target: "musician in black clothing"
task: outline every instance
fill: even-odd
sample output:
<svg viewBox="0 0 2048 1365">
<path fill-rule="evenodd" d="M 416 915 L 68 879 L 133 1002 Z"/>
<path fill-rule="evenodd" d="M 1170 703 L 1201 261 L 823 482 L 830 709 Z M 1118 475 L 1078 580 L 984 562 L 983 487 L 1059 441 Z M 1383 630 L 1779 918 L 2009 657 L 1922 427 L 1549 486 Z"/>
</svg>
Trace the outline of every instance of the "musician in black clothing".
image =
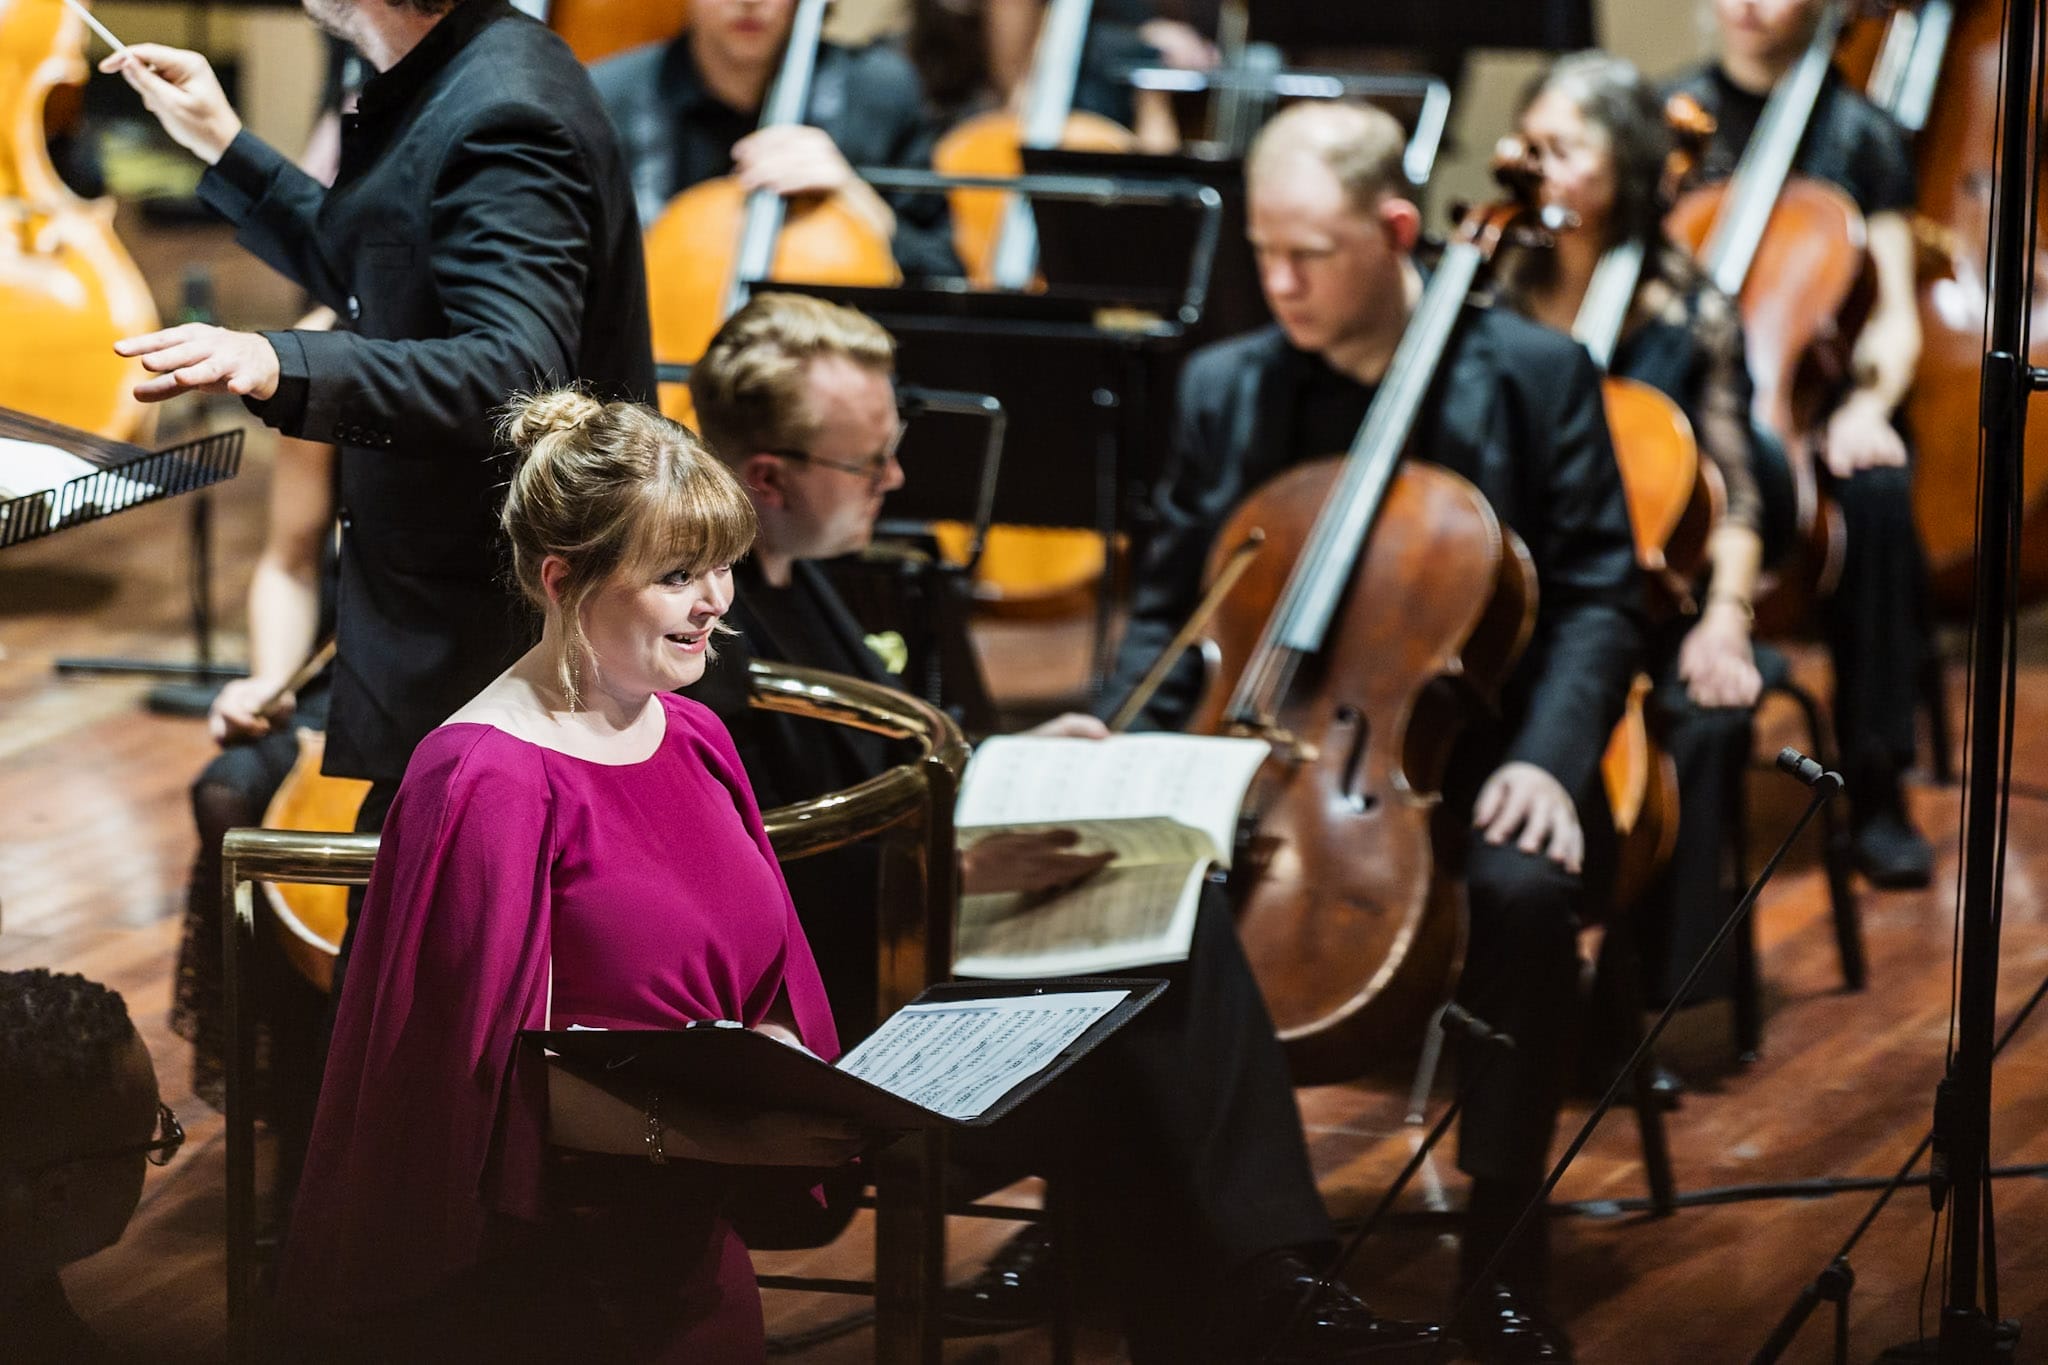
<svg viewBox="0 0 2048 1365">
<path fill-rule="evenodd" d="M 1026 1154 L 969 1152 L 973 1164 L 1060 1178 L 1079 1213 L 1092 1280 L 1112 1287 L 1138 1361 L 1322 1361 L 1382 1359 L 1433 1340 L 1434 1328 L 1379 1321 L 1341 1285 L 1319 1294 L 1283 1344 L 1272 1341 L 1335 1241 L 1313 1179 L 1285 1063 L 1222 899 L 1212 892 L 1201 908 L 1189 963 L 1169 970 L 1167 995 L 1112 1043 L 1057 1127 L 1039 1130 Z M 895 681 L 815 562 L 866 546 L 884 493 L 903 481 L 893 455 L 901 430 L 891 376 L 893 342 L 865 316 L 815 299 L 761 294 L 726 323 L 692 374 L 692 393 L 707 441 L 736 470 L 760 514 L 754 557 L 735 567 L 736 595 L 726 621 L 740 629 L 692 693 L 722 714 L 764 806 L 805 798 L 871 778 L 890 762 L 889 745 L 877 737 L 745 707 L 745 667 L 749 653 L 888 683 Z M 790 863 L 786 877 L 848 1040 L 874 1026 L 873 852 L 857 849 Z M 1029 1239 L 1005 1249 L 988 1273 L 948 1301 L 955 1328 L 1017 1327 L 1044 1298 L 1041 1243 Z M 1040 732 L 1099 737 L 1105 730 L 1090 716 L 1062 716 Z M 987 874 L 978 850 L 962 871 L 971 888 Z M 1040 864 L 1072 856 L 1044 851 Z"/>
<path fill-rule="evenodd" d="M 643 226 L 651 225 L 672 197 L 705 180 L 734 173 L 749 189 L 768 188 L 785 195 L 831 195 L 891 242 L 901 271 L 908 277 L 958 276 L 961 272 L 951 244 L 951 221 L 942 195 L 880 195 L 854 172 L 855 165 L 928 170 L 938 130 L 912 64 L 886 41 L 855 48 L 821 43 L 804 126 L 758 129 L 759 111 L 780 65 L 797 0 L 696 0 L 688 29 L 671 41 L 632 49 L 594 65 L 590 73 L 624 147 Z"/>
<path fill-rule="evenodd" d="M 1445 782 L 1448 808 L 1472 812 L 1463 868 L 1470 904 L 1470 943 L 1458 996 L 1481 1020 L 1515 1038 L 1515 1049 L 1467 1048 L 1460 1067 L 1465 1110 L 1458 1160 L 1474 1180 L 1464 1246 L 1466 1279 L 1476 1278 L 1542 1180 L 1559 1103 L 1556 1061 L 1577 973 L 1575 930 L 1609 828 L 1597 765 L 1638 661 L 1641 599 L 1628 518 L 1591 360 L 1577 344 L 1502 310 L 1466 310 L 1425 404 L 1412 450 L 1470 479 L 1528 547 L 1538 573 L 1540 606 L 1534 635 L 1507 687 L 1500 717 L 1470 716 Z M 1360 105 L 1295 105 L 1271 121 L 1248 159 L 1248 230 L 1276 325 L 1196 352 L 1184 371 L 1167 475 L 1155 501 L 1156 527 L 1139 569 L 1113 697 L 1144 670 L 1197 600 L 1208 548 L 1230 511 L 1259 484 L 1295 463 L 1348 450 L 1420 296 L 1423 280 L 1412 258 L 1420 219 L 1401 178 L 1402 131 L 1387 114 Z M 1540 1230 L 1507 1251 L 1498 1281 L 1475 1287 L 1479 1310 L 1457 1329 L 1488 1360 L 1565 1360 L 1570 1344 L 1541 1314 L 1545 1242 Z M 1189 658 L 1156 697 L 1145 719 L 1169 729 L 1185 722 L 1201 682 L 1198 661 Z"/>
<path fill-rule="evenodd" d="M 1925 886 L 1932 875 L 1932 852 L 1905 809 L 1900 780 L 1916 754 L 1917 679 L 1929 648 L 1923 557 L 1912 516 L 1909 451 L 1894 421 L 1917 367 L 1921 341 L 1915 298 L 1915 249 L 1909 220 L 1916 194 L 1906 137 L 1894 122 L 1830 71 L 1794 161 L 1794 171 L 1840 186 L 1863 212 L 1877 287 L 1875 304 L 1854 348 L 1852 389 L 1828 418 L 1822 452 L 1826 488 L 1841 510 L 1845 533 L 1840 582 L 1824 616 L 1835 676 L 1834 712 L 1859 865 L 1880 886 Z M 1822 0 L 1715 0 L 1722 41 L 1721 58 L 1674 81 L 1672 89 L 1694 95 L 1718 124 L 1701 168 L 1710 181 L 1733 173 L 1773 87 L 1798 61 L 1819 22 Z"/>
<path fill-rule="evenodd" d="M 354 46 L 376 70 L 343 125 L 340 170 L 328 189 L 244 129 L 200 55 L 145 43 L 101 63 L 129 80 L 174 138 L 209 164 L 198 193 L 237 227 L 239 242 L 336 311 L 339 330 L 247 333 L 189 323 L 120 344 L 156 375 L 137 390 L 147 400 L 192 390 L 234 393 L 281 433 L 339 446 L 338 513 L 341 526 L 336 658 L 324 772 L 373 781 L 356 827 L 377 830 L 416 743 L 531 645 L 535 623 L 503 585 L 497 514 L 511 465 L 495 439 L 492 413 L 512 394 L 581 380 L 604 398 L 651 399 L 654 383 L 639 229 L 616 139 L 584 71 L 560 39 L 501 0 L 319 0 L 309 6 L 317 23 Z"/>
<path fill-rule="evenodd" d="M 1753 745 L 1753 711 L 1763 686 L 1752 643 L 1753 603 L 1761 567 L 1791 539 L 1795 500 L 1782 454 L 1760 448 L 1750 417 L 1753 392 L 1737 308 L 1664 233 L 1661 182 L 1672 139 L 1655 93 L 1631 63 L 1593 50 L 1561 59 L 1533 83 L 1519 116 L 1519 133 L 1540 159 L 1545 203 L 1568 211 L 1576 222 L 1558 231 L 1548 249 L 1516 253 L 1503 268 L 1505 298 L 1518 310 L 1560 331 L 1571 333 L 1608 253 L 1639 247 L 1642 269 L 1609 362 L 1611 374 L 1648 384 L 1677 402 L 1689 421 L 1701 458 L 1718 473 L 1726 496 L 1699 585 L 1682 585 L 1699 609 L 1658 622 L 1649 651 L 1660 742 L 1673 759 L 1683 800 L 1671 857 L 1641 905 L 1651 993 L 1661 999 L 1681 980 L 1720 927 L 1733 901 L 1727 821 Z M 1724 953 L 1698 987 L 1695 999 L 1727 993 L 1733 976 Z"/>
</svg>

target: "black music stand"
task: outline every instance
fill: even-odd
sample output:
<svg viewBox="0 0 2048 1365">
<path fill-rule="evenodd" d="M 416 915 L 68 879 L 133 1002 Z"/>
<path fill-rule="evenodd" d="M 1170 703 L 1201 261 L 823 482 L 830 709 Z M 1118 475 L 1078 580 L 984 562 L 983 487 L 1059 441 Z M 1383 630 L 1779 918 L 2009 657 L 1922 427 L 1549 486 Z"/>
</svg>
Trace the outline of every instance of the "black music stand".
<svg viewBox="0 0 2048 1365">
<path fill-rule="evenodd" d="M 1114 177 L 1031 176 L 1000 182 L 881 169 L 859 173 L 881 189 L 944 190 L 964 182 L 1020 189 L 1038 202 L 1083 203 L 1109 214 L 1143 216 L 1144 232 L 1097 232 L 1125 243 L 1127 268 L 1039 293 L 776 284 L 774 289 L 820 296 L 862 310 L 897 338 L 899 374 L 917 386 L 992 395 L 1007 413 L 1009 458 L 1002 462 L 991 506 L 982 495 L 979 466 L 963 460 L 926 459 L 906 437 L 906 463 L 915 473 L 883 508 L 888 522 L 982 521 L 1091 530 L 1109 543 L 1132 519 L 1161 462 L 1171 403 L 1171 375 L 1204 313 L 1220 228 L 1222 199 L 1211 187 L 1187 181 L 1138 182 Z M 1112 597 L 1098 593 L 1095 675 L 1097 686 L 1106 670 Z"/>
<path fill-rule="evenodd" d="M 1189 346 L 1240 334 L 1271 322 L 1245 235 L 1245 192 L 1241 157 L 1194 144 L 1185 154 L 1147 154 L 1025 148 L 1022 156 L 1027 173 L 1105 177 L 1144 183 L 1196 183 L 1215 189 L 1222 201 L 1217 250 L 1202 318 L 1189 334 Z M 1256 80 L 1257 93 L 1266 100 L 1365 98 L 1381 101 L 1410 129 L 1403 170 L 1417 187 L 1428 182 L 1442 144 L 1450 103 L 1449 87 L 1430 76 L 1282 70 Z M 1036 206 L 1044 274 L 1055 287 L 1066 289 L 1118 278 L 1132 268 L 1130 244 L 1102 232 L 1086 204 L 1048 200 Z M 1195 93 L 1216 88 L 1227 79 L 1220 74 L 1140 67 L 1129 74 L 1136 88 Z M 1153 273 L 1133 278 L 1158 288 L 1157 271 L 1177 264 L 1147 252 L 1134 266 Z"/>
<path fill-rule="evenodd" d="M 234 476 L 239 469 L 244 432 L 232 430 L 193 439 L 158 451 L 101 436 L 7 408 L 0 408 L 0 438 L 53 446 L 94 467 L 48 491 L 31 492 L 0 501 L 0 550 L 144 505 L 201 489 Z"/>
</svg>

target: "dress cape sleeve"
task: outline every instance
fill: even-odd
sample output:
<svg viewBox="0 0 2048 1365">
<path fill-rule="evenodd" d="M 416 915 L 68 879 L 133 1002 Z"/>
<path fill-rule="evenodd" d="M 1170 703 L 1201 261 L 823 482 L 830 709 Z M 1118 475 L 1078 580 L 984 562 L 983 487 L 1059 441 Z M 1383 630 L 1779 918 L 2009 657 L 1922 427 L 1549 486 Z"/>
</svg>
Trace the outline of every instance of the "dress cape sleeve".
<svg viewBox="0 0 2048 1365">
<path fill-rule="evenodd" d="M 729 790 L 745 827 L 776 875 L 784 924 L 784 953 L 779 990 L 751 1003 L 746 1021 L 751 1027 L 767 1015 L 777 993 L 787 998 L 798 1036 L 810 1050 L 825 1060 L 835 1060 L 841 1052 L 828 998 L 750 784 L 732 738 L 720 718 L 704 704 L 673 694 L 663 694 L 672 722 L 691 732 L 712 771 Z"/>
<path fill-rule="evenodd" d="M 390 810 L 354 942 L 283 1266 L 280 1298 L 312 1321 L 336 1321 L 374 1312 L 425 1294 L 481 1259 L 506 1220 L 540 1220 L 547 1101 L 544 1065 L 521 1054 L 516 1031 L 544 1024 L 549 971 L 552 799 L 541 752 L 483 727 L 458 726 L 435 732 L 419 748 Z"/>
</svg>

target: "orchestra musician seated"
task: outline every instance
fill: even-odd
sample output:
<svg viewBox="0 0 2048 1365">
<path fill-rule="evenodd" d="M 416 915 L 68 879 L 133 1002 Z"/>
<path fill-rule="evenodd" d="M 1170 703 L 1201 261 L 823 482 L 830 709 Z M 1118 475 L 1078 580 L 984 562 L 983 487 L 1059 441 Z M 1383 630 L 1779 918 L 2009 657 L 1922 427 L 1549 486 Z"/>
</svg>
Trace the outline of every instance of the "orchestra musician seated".
<svg viewBox="0 0 2048 1365">
<path fill-rule="evenodd" d="M 1826 417 L 1819 470 L 1825 490 L 1840 508 L 1844 533 L 1839 581 L 1822 617 L 1834 673 L 1834 721 L 1859 866 L 1874 884 L 1888 887 L 1924 887 L 1932 877 L 1932 851 L 1906 806 L 1901 782 L 1917 751 L 1918 680 L 1930 646 L 1924 562 L 1912 511 L 1910 451 L 1895 419 L 1914 377 L 1922 342 L 1916 296 L 1916 252 L 1910 218 L 1915 202 L 1914 167 L 1903 131 L 1829 69 L 1791 169 L 1841 188 L 1862 212 L 1876 289 L 1870 313 L 1855 341 L 1848 386 Z M 1720 56 L 1674 81 L 1670 89 L 1693 96 L 1717 124 L 1703 157 L 1702 176 L 1711 181 L 1730 177 L 1748 146 L 1770 94 L 1797 63 L 1820 24 L 1824 0 L 1715 0 Z"/>
<path fill-rule="evenodd" d="M 1520 253 L 1512 260 L 1504 293 L 1520 311 L 1562 332 L 1572 332 L 1601 261 L 1619 246 L 1640 246 L 1642 269 L 1609 362 L 1610 374 L 1650 385 L 1677 403 L 1689 422 L 1701 457 L 1713 464 L 1725 491 L 1725 506 L 1709 540 L 1697 614 L 1675 614 L 1654 630 L 1647 666 L 1655 680 L 1660 742 L 1675 764 L 1682 805 L 1673 853 L 1642 906 L 1652 996 L 1666 999 L 1720 927 L 1729 907 L 1726 818 L 1753 740 L 1751 716 L 1762 688 L 1750 637 L 1767 525 L 1790 526 L 1791 479 L 1779 456 L 1775 478 L 1760 479 L 1750 414 L 1753 391 L 1736 307 L 1664 233 L 1661 186 L 1673 141 L 1654 90 L 1631 63 L 1601 52 L 1585 52 L 1561 59 L 1532 83 L 1519 116 L 1519 133 L 1541 161 L 1544 201 L 1572 214 L 1549 250 Z M 1727 994 L 1733 975 L 1725 953 L 1696 989 L 1695 999 Z"/>
<path fill-rule="evenodd" d="M 651 226 L 674 196 L 702 182 L 731 174 L 747 189 L 769 189 L 786 196 L 813 195 L 833 197 L 891 244 L 898 266 L 908 278 L 959 276 L 944 196 L 879 194 L 853 171 L 854 165 L 928 170 L 938 130 L 927 109 L 919 79 L 910 61 L 886 41 L 853 48 L 821 43 L 804 126 L 757 128 L 758 118 L 790 35 L 797 0 L 694 0 L 688 28 L 674 39 L 624 52 L 591 67 L 591 78 L 619 134 L 643 227 Z"/>
<path fill-rule="evenodd" d="M 1105 1054 L 1063 1116 L 1067 1126 L 993 1151 L 956 1142 L 956 1155 L 978 1171 L 1050 1174 L 1077 1213 L 1086 1281 L 1110 1286 L 1137 1361 L 1328 1361 L 1387 1358 L 1432 1344 L 1434 1327 L 1380 1320 L 1339 1283 L 1310 1293 L 1336 1242 L 1314 1180 L 1283 1054 L 1218 887 L 1205 889 L 1188 961 L 1163 969 L 1168 994 L 1100 1050 Z M 892 762 L 888 742 L 875 735 L 747 708 L 746 665 L 750 654 L 900 686 L 820 564 L 867 547 L 885 494 L 904 483 L 895 452 L 903 431 L 892 375 L 895 346 L 885 329 L 857 311 L 804 296 L 762 293 L 726 322 L 692 373 L 691 391 L 706 440 L 735 473 L 760 517 L 754 554 L 734 569 L 738 592 L 727 618 L 740 632 L 693 691 L 724 716 L 757 793 L 776 806 L 870 780 Z M 790 865 L 789 882 L 847 1038 L 873 1027 L 877 946 L 875 850 L 857 847 Z M 1045 1236 L 1034 1229 L 1008 1243 L 976 1279 L 948 1295 L 948 1329 L 960 1333 L 1014 1329 L 1044 1316 L 1051 1297 Z M 1032 733 L 1089 738 L 1107 734 L 1093 716 L 1062 715 Z M 964 889 L 986 891 L 990 874 L 979 857 L 963 860 Z M 1037 860 L 1058 863 L 1056 846 Z"/>
<path fill-rule="evenodd" d="M 94 1365 L 119 1359 L 77 1316 L 58 1277 L 61 1268 L 115 1244 L 126 1229 L 142 1191 L 146 1163 L 165 1165 L 184 1139 L 176 1119 L 160 1101 L 153 1063 L 120 994 L 75 974 L 58 974 L 39 968 L 0 972 L 0 1335 L 7 1359 L 17 1365 Z"/>
<path fill-rule="evenodd" d="M 1578 345 L 1502 309 L 1463 309 L 1409 450 L 1470 480 L 1531 552 L 1539 588 L 1534 634 L 1506 686 L 1499 716 L 1470 715 L 1444 777 L 1445 806 L 1456 818 L 1471 922 L 1458 1000 L 1515 1047 L 1466 1046 L 1460 1053 L 1460 1165 L 1473 1179 L 1462 1245 L 1459 1338 L 1484 1360 L 1568 1360 L 1570 1341 L 1544 1310 L 1547 1238 L 1540 1221 L 1504 1245 L 1543 1177 L 1559 1105 L 1557 1062 L 1577 976 L 1576 931 L 1612 839 L 1597 765 L 1639 659 L 1641 590 L 1623 493 L 1603 414 L 1598 372 Z M 1120 696 L 1174 635 L 1201 594 L 1205 557 L 1229 513 L 1263 481 L 1300 462 L 1349 450 L 1421 295 L 1424 279 L 1415 258 L 1420 216 L 1400 169 L 1405 135 L 1391 116 L 1365 105 L 1330 103 L 1288 107 L 1266 125 L 1247 160 L 1248 232 L 1275 325 L 1197 351 L 1183 371 L 1167 472 L 1154 500 L 1155 528 L 1134 580 L 1131 617 L 1108 696 Z M 1164 729 L 1185 724 L 1202 685 L 1199 660 L 1189 656 L 1152 698 L 1143 721 Z"/>
</svg>

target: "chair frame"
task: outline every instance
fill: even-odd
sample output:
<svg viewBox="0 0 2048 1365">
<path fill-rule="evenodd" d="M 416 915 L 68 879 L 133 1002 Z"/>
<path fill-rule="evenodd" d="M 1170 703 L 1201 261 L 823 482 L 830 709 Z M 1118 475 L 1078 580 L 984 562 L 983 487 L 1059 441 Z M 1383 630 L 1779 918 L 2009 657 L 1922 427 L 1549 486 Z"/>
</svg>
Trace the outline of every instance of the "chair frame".
<svg viewBox="0 0 2048 1365">
<path fill-rule="evenodd" d="M 755 660 L 750 677 L 752 706 L 855 727 L 918 744 L 916 757 L 853 787 L 763 813 L 765 827 L 778 857 L 793 861 L 874 837 L 883 840 L 879 902 L 878 1009 L 890 1013 L 949 972 L 959 887 L 953 867 L 953 812 L 969 749 L 959 729 L 947 715 L 906 693 L 821 670 Z M 259 934 L 256 883 L 270 881 L 354 885 L 369 881 L 378 835 L 240 829 L 228 832 L 223 845 L 225 1020 L 229 1045 L 227 1070 L 227 1304 L 230 1359 L 240 1362 L 256 1360 L 257 1185 L 255 1120 L 251 1105 L 256 1038 L 245 976 Z M 938 1362 L 942 1343 L 937 1306 L 944 1288 L 944 1135 L 904 1137 L 876 1159 L 876 1271 L 874 1283 L 789 1281 L 786 1287 L 872 1290 L 876 1299 L 876 1357 L 894 1361 Z"/>
</svg>

